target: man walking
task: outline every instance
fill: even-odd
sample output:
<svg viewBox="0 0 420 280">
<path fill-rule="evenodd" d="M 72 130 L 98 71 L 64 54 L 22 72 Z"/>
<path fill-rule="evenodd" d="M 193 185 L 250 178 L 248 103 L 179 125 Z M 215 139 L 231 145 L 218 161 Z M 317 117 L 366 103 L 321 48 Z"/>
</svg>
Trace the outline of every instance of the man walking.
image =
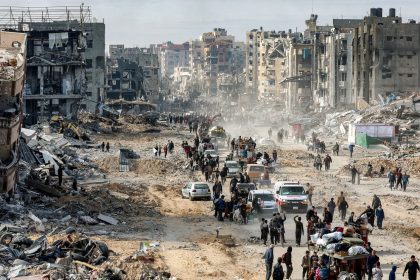
<svg viewBox="0 0 420 280">
<path fill-rule="evenodd" d="M 325 169 L 327 172 L 330 168 L 330 164 L 332 163 L 332 159 L 329 155 L 328 153 L 324 159 Z"/>
<path fill-rule="evenodd" d="M 344 222 L 346 217 L 346 212 L 349 206 L 346 200 L 345 201 L 345 197 L 344 196 L 341 200 L 341 201 L 338 207 L 339 207 L 339 212 L 341 217 L 341 221 Z"/>
<path fill-rule="evenodd" d="M 293 270 L 292 261 L 292 248 L 290 245 L 287 249 L 287 251 L 283 256 L 283 261 L 286 265 L 286 279 L 290 279 Z"/>
<path fill-rule="evenodd" d="M 309 257 L 310 252 L 308 251 L 306 251 L 305 254 L 302 259 L 302 263 L 301 265 L 303 270 L 302 271 L 302 279 L 307 279 L 310 265 L 310 255 Z"/>
<path fill-rule="evenodd" d="M 262 222 L 260 226 L 261 234 L 261 239 L 264 243 L 264 245 L 268 245 L 266 243 L 267 241 L 269 230 L 268 224 L 266 219 L 264 218 L 262 218 Z"/>
<path fill-rule="evenodd" d="M 411 259 L 406 265 L 404 271 L 402 275 L 404 277 L 405 274 L 408 270 L 408 279 L 411 280 L 416 280 L 417 278 L 417 271 L 420 272 L 420 268 L 415 256 L 413 255 L 412 254 Z"/>
<path fill-rule="evenodd" d="M 334 202 L 334 198 L 331 198 L 330 202 L 328 202 L 327 206 L 332 218 L 334 217 L 335 207 L 336 209 L 336 203 Z"/>
<path fill-rule="evenodd" d="M 300 246 L 301 240 L 301 236 L 305 235 L 304 234 L 303 222 L 302 224 L 301 220 L 301 217 L 296 216 L 295 215 L 294 220 L 296 227 L 295 232 L 296 242 L 297 246 Z"/>
<path fill-rule="evenodd" d="M 351 170 L 352 180 L 352 184 L 355 184 L 356 182 L 356 177 L 358 173 L 358 171 L 354 165 L 353 166 Z"/>
<path fill-rule="evenodd" d="M 377 262 L 379 261 L 379 257 L 376 255 L 376 251 L 374 250 L 372 250 L 371 255 L 370 254 L 367 260 L 367 264 L 368 280 L 371 280 L 372 278 L 372 271 L 374 267 L 375 267 Z"/>
<path fill-rule="evenodd" d="M 275 245 L 271 244 L 264 253 L 263 258 L 265 260 L 266 270 L 266 278 L 264 279 L 268 280 L 271 278 L 272 266 L 273 266 L 274 254 L 273 250 L 274 246 Z"/>
<path fill-rule="evenodd" d="M 351 159 L 353 154 L 354 149 L 354 145 L 352 144 L 349 145 L 349 151 Z"/>
<path fill-rule="evenodd" d="M 282 264 L 282 258 L 280 257 L 278 257 L 276 265 L 274 266 L 273 273 L 273 280 L 283 280 L 284 278 L 284 273 L 283 268 L 281 262 Z"/>
</svg>

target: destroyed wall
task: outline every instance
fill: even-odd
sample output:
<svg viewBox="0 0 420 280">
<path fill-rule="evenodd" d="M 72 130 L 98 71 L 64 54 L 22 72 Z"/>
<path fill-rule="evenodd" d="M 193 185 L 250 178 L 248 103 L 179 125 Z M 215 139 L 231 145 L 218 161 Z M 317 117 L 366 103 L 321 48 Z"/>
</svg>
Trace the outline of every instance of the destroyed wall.
<svg viewBox="0 0 420 280">
<path fill-rule="evenodd" d="M 1 55 L 0 62 L 0 98 L 1 102 L 0 109 L 0 192 L 13 192 L 16 181 L 16 173 L 19 156 L 19 137 L 22 119 L 22 92 L 25 76 L 26 37 L 26 35 L 21 33 L 5 32 L 0 32 L 0 51 Z"/>
</svg>

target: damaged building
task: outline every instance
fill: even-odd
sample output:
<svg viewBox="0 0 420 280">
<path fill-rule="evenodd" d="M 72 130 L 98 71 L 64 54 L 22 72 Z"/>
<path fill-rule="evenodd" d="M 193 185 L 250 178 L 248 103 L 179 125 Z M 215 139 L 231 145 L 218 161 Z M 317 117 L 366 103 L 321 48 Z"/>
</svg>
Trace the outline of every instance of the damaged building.
<svg viewBox="0 0 420 280">
<path fill-rule="evenodd" d="M 46 10 L 39 8 L 26 8 L 12 7 L 8 10 L 11 18 L 15 14 L 20 15 L 7 28 L 27 33 L 27 75 L 23 98 L 26 117 L 25 122 L 31 124 L 50 119 L 51 115 L 58 114 L 70 117 L 75 115 L 77 110 L 84 109 L 93 112 L 103 97 L 105 83 L 105 24 L 100 22 L 91 22 L 90 8 L 85 6 L 79 7 L 56 7 Z M 61 12 L 66 13 L 67 18 L 58 16 Z"/>
<path fill-rule="evenodd" d="M 0 95 L 0 192 L 13 192 L 16 181 L 16 173 L 18 168 L 19 156 L 19 138 L 22 121 L 22 92 L 24 83 L 25 75 L 26 35 L 22 33 L 5 32 L 1 31 L 0 34 Z"/>
<path fill-rule="evenodd" d="M 139 47 L 128 48 L 121 44 L 115 45 L 109 45 L 109 55 L 111 60 L 116 60 L 122 58 L 126 60 L 137 64 L 141 68 L 143 75 L 143 87 L 141 91 L 142 93 L 141 97 L 148 100 L 155 101 L 159 100 L 160 96 L 160 68 L 159 64 L 158 55 L 154 52 L 152 48 L 137 48 Z"/>
<path fill-rule="evenodd" d="M 406 95 L 420 90 L 419 66 L 420 62 L 420 24 L 413 20 L 403 24 L 401 17 L 396 16 L 395 9 L 391 8 L 387 17 L 382 15 L 382 8 L 372 8 L 369 16 L 364 18 L 355 30 L 353 45 L 353 93 L 358 101 L 363 100 L 368 103 L 373 104 L 383 101 L 389 95 L 394 93 Z"/>
<path fill-rule="evenodd" d="M 108 87 L 106 93 L 106 100 L 123 99 L 129 101 L 138 99 L 145 94 L 143 86 L 143 72 L 141 67 L 136 63 L 122 58 L 114 60 L 110 60 L 108 64 L 107 75 Z"/>
</svg>

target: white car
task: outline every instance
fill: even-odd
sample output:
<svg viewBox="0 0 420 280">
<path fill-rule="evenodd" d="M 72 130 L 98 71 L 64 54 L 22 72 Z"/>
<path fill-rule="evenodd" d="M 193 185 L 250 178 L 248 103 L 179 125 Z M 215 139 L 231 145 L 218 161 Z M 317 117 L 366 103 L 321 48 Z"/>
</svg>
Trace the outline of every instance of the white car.
<svg viewBox="0 0 420 280">
<path fill-rule="evenodd" d="M 307 213 L 308 205 L 308 195 L 306 194 L 304 186 L 298 182 L 286 181 L 280 181 L 275 183 L 274 188 L 275 196 L 277 207 L 285 212 Z"/>
<path fill-rule="evenodd" d="M 239 172 L 241 168 L 240 167 L 239 163 L 236 161 L 226 161 L 225 163 L 228 170 L 227 177 L 239 176 Z"/>
<path fill-rule="evenodd" d="M 273 191 L 269 189 L 261 189 L 257 190 L 252 190 L 249 192 L 247 202 L 248 200 L 248 204 L 251 204 L 251 207 L 254 199 L 259 199 L 262 203 L 261 208 L 262 212 L 267 214 L 267 213 L 271 214 L 275 212 L 277 212 L 276 202 L 273 193 Z"/>
<path fill-rule="evenodd" d="M 216 158 L 218 156 L 218 152 L 217 154 L 216 150 L 210 149 L 209 150 L 205 150 L 204 153 L 204 157 L 207 157 L 209 154 L 211 157 L 212 158 Z"/>
<path fill-rule="evenodd" d="M 188 198 L 191 200 L 202 198 L 209 200 L 211 200 L 211 191 L 209 185 L 205 182 L 189 182 L 183 187 L 181 191 L 183 199 L 184 198 Z"/>
</svg>

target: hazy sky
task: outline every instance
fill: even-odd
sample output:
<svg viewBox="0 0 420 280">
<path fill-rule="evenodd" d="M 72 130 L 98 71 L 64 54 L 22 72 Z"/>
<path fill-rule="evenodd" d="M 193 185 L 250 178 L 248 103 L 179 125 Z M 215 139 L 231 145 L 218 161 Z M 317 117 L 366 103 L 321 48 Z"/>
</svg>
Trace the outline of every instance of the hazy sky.
<svg viewBox="0 0 420 280">
<path fill-rule="evenodd" d="M 420 0 L 380 0 L 376 1 L 368 0 L 221 0 L 86 0 L 82 1 L 70 0 L 66 1 L 52 0 L 0 0 L 1 6 L 50 6 L 79 5 L 83 2 L 92 7 L 94 17 L 101 21 L 104 19 L 106 26 L 106 44 L 123 43 L 128 46 L 137 45 L 141 47 L 154 43 L 160 43 L 168 40 L 179 43 L 196 38 L 203 32 L 211 31 L 215 27 L 223 27 L 238 40 L 244 41 L 246 30 L 262 27 L 267 30 L 285 30 L 298 28 L 301 32 L 304 27 L 304 22 L 312 12 L 318 14 L 318 24 L 325 24 L 332 23 L 332 18 L 361 18 L 367 15 L 371 7 L 382 7 L 384 15 L 388 14 L 389 8 L 393 7 L 397 9 L 397 15 L 402 14 L 404 22 L 408 19 L 420 20 Z"/>
</svg>

